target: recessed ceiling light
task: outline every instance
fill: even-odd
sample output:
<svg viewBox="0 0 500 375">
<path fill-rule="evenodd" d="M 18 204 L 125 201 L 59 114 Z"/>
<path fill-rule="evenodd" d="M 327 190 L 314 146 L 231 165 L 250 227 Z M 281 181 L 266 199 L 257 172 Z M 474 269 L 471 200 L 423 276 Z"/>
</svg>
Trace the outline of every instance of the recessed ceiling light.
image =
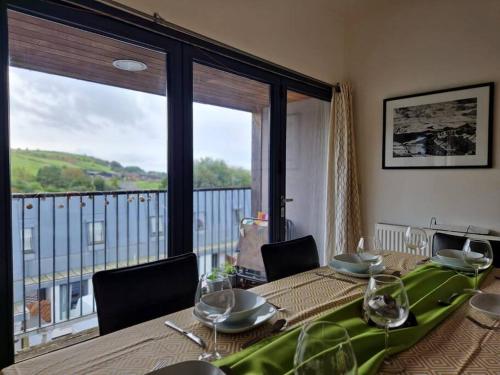
<svg viewBox="0 0 500 375">
<path fill-rule="evenodd" d="M 120 59 L 118 60 L 114 60 L 113 62 L 113 66 L 117 68 L 117 69 L 134 72 L 146 70 L 147 69 L 147 65 L 145 63 L 134 60 L 124 59 Z"/>
</svg>

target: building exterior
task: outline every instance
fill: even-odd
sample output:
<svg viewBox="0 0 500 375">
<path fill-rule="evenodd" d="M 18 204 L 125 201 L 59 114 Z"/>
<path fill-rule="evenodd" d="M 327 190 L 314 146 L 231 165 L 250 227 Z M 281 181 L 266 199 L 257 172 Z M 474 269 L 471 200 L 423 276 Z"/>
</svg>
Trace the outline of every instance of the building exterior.
<svg viewBox="0 0 500 375">
<path fill-rule="evenodd" d="M 15 334 L 21 336 L 29 334 L 34 345 L 41 338 L 40 333 L 53 330 L 60 323 L 87 316 L 92 318 L 95 311 L 91 276 L 97 271 L 149 262 L 165 258 L 168 254 L 167 243 L 168 191 L 134 191 L 42 194 L 15 194 L 12 199 Z M 242 218 L 251 214 L 251 188 L 225 188 L 221 189 L 202 189 L 193 191 L 193 247 L 199 258 L 199 273 L 209 272 L 213 267 L 223 265 L 228 256 L 234 255 L 239 235 L 239 224 Z"/>
</svg>

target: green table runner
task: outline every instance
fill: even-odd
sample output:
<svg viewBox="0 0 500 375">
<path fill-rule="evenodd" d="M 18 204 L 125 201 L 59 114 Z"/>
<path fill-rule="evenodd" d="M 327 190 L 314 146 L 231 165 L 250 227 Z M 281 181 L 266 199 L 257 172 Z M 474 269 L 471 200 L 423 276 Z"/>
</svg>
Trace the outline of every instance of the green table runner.
<svg viewBox="0 0 500 375">
<path fill-rule="evenodd" d="M 440 299 L 445 299 L 454 292 L 460 292 L 465 288 L 473 287 L 473 277 L 468 277 L 451 270 L 444 269 L 431 265 L 425 265 L 406 275 L 403 279 L 409 298 L 411 311 L 416 315 L 418 326 L 391 330 L 389 342 L 389 353 L 394 354 L 409 348 L 415 344 L 470 297 L 466 294 L 462 294 L 454 300 L 450 306 L 441 306 L 436 302 Z M 274 375 L 293 374 L 293 359 L 301 326 L 292 330 L 266 340 L 214 363 L 219 366 L 230 366 L 232 374 L 238 375 L 259 374 Z M 376 373 L 386 354 L 384 350 L 384 329 L 369 326 L 361 319 L 362 297 L 346 305 L 336 309 L 322 316 L 316 320 L 333 322 L 343 326 L 349 333 L 358 363 L 358 371 L 360 375 L 370 375 Z M 480 281 L 484 280 L 488 272 L 483 272 L 480 276 Z"/>
</svg>

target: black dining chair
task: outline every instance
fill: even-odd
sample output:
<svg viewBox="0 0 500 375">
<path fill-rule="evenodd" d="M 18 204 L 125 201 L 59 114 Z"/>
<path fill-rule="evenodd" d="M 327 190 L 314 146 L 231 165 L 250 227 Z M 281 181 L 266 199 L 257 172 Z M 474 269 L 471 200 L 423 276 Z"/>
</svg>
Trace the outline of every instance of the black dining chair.
<svg viewBox="0 0 500 375">
<path fill-rule="evenodd" d="M 433 237 L 432 246 L 432 254 L 436 255 L 439 250 L 444 249 L 456 249 L 461 250 L 463 247 L 468 237 L 461 236 L 457 236 L 439 232 L 436 232 Z M 493 252 L 493 266 L 500 269 L 500 241 L 488 240 L 492 248 Z"/>
<path fill-rule="evenodd" d="M 198 282 L 197 258 L 195 254 L 190 253 L 149 263 L 123 268 L 101 271 L 94 274 L 92 279 L 94 290 L 100 334 L 103 335 L 183 309 L 193 305 Z"/>
<path fill-rule="evenodd" d="M 433 235 L 432 244 L 432 255 L 436 255 L 439 250 L 446 249 L 454 249 L 461 250 L 463 247 L 468 237 L 461 236 L 457 236 L 439 232 L 437 232 Z"/>
<path fill-rule="evenodd" d="M 267 244 L 262 246 L 261 251 L 267 279 L 268 282 L 276 280 L 299 273 L 307 271 L 319 267 L 319 258 L 316 244 L 312 235 L 288 241 Z"/>
</svg>

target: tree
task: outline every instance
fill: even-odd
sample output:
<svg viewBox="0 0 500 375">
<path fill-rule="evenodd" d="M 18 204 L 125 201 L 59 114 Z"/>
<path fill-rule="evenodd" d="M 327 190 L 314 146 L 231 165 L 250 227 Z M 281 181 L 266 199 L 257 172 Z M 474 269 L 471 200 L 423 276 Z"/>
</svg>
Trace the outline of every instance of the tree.
<svg viewBox="0 0 500 375">
<path fill-rule="evenodd" d="M 62 177 L 62 168 L 52 165 L 46 166 L 39 169 L 37 175 L 36 179 L 43 187 L 47 187 L 52 186 L 56 188 L 65 188 L 66 186 L 65 182 Z"/>
<path fill-rule="evenodd" d="M 228 187 L 246 187 L 251 185 L 251 172 L 240 167 L 230 167 L 223 160 L 206 157 L 195 161 L 194 164 L 194 187 L 201 188 Z"/>
<path fill-rule="evenodd" d="M 75 191 L 90 191 L 94 189 L 94 186 L 90 177 L 85 174 L 81 169 L 75 168 L 64 168 L 62 171 L 62 177 L 65 182 L 66 186 L 70 188 Z"/>
<path fill-rule="evenodd" d="M 145 174 L 145 171 L 139 167 L 137 166 L 126 166 L 128 167 L 124 167 L 124 171 L 131 173 L 140 174 Z"/>
<path fill-rule="evenodd" d="M 122 171 L 123 169 L 123 167 L 119 162 L 115 161 L 111 161 L 110 166 L 113 171 Z"/>
<path fill-rule="evenodd" d="M 112 190 L 119 190 L 120 186 L 120 181 L 117 177 L 113 177 L 110 182 L 110 186 Z"/>
<path fill-rule="evenodd" d="M 105 180 L 101 177 L 98 176 L 94 178 L 93 183 L 96 191 L 105 191 L 107 187 L 106 184 Z"/>
</svg>

